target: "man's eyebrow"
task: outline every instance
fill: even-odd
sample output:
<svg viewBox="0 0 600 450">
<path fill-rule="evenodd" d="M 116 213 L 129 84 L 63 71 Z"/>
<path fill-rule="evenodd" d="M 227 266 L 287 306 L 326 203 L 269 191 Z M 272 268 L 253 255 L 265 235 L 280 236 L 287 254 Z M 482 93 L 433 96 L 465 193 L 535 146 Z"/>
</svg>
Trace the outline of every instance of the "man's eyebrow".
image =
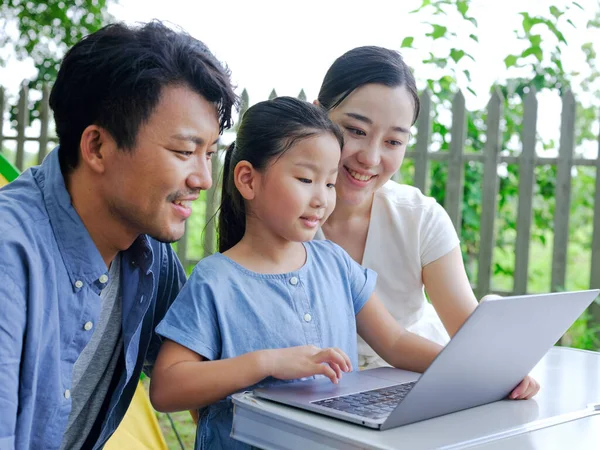
<svg viewBox="0 0 600 450">
<path fill-rule="evenodd" d="M 171 136 L 172 139 L 174 139 L 192 142 L 196 145 L 200 146 L 204 144 L 206 142 L 202 138 L 194 135 L 182 134 L 176 134 Z M 217 144 L 219 139 L 217 138 L 211 145 L 211 146 Z"/>
<path fill-rule="evenodd" d="M 360 114 L 349 112 L 351 113 L 345 113 L 346 116 L 350 117 L 370 125 L 374 124 L 373 123 L 373 121 L 369 118 Z M 397 126 L 393 127 L 392 126 L 392 130 L 397 132 L 404 133 L 410 133 L 410 130 L 403 127 Z"/>
<path fill-rule="evenodd" d="M 310 162 L 301 162 L 294 164 L 297 166 L 305 167 L 314 171 L 314 172 L 318 172 L 320 169 L 318 165 L 314 163 Z M 331 173 L 329 174 L 333 174 L 339 171 L 337 167 L 329 172 Z"/>
</svg>

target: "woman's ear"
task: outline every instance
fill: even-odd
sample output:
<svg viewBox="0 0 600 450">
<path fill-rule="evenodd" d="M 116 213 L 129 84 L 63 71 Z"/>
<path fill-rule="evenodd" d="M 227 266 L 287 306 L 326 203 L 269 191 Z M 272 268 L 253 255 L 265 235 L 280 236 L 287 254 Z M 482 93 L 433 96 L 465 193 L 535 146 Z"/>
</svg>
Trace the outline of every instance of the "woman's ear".
<svg viewBox="0 0 600 450">
<path fill-rule="evenodd" d="M 258 173 L 248 161 L 243 160 L 238 162 L 234 169 L 234 184 L 242 196 L 246 200 L 253 200 L 256 194 Z"/>
</svg>

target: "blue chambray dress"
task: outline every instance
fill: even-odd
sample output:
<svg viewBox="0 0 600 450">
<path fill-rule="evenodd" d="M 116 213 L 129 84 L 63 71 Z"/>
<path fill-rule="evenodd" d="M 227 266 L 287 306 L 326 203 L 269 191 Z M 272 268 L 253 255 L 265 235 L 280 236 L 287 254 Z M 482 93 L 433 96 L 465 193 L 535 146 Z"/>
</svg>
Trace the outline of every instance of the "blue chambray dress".
<svg viewBox="0 0 600 450">
<path fill-rule="evenodd" d="M 282 348 L 305 345 L 340 348 L 350 357 L 354 369 L 358 369 L 357 338 L 355 317 L 374 291 L 377 276 L 372 270 L 361 267 L 339 246 L 330 241 L 312 241 L 304 243 L 307 253 L 306 264 L 297 271 L 283 274 L 260 274 L 248 270 L 222 254 L 217 253 L 200 261 L 163 320 L 156 329 L 157 333 L 186 347 L 210 360 L 230 358 L 257 350 Z M 249 449 L 248 445 L 230 438 L 233 409 L 232 401 L 228 398 L 202 410 L 196 437 L 195 449 Z M 262 386 L 284 382 L 269 377 L 258 384 Z M 251 386 L 244 390 L 251 390 L 257 386 Z"/>
</svg>

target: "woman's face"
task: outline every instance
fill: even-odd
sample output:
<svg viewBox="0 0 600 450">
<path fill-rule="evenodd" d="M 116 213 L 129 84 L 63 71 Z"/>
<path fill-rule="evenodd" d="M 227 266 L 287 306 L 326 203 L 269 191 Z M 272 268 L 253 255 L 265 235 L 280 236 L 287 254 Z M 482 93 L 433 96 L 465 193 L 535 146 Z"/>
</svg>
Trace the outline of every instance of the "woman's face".
<svg viewBox="0 0 600 450">
<path fill-rule="evenodd" d="M 414 100 L 405 86 L 392 88 L 381 84 L 367 84 L 356 89 L 339 105 L 329 112 L 329 117 L 343 129 L 345 141 L 340 164 L 340 169 L 336 186 L 338 205 L 357 206 L 370 203 L 374 192 L 390 179 L 402 163 L 410 133 L 414 112 Z"/>
</svg>

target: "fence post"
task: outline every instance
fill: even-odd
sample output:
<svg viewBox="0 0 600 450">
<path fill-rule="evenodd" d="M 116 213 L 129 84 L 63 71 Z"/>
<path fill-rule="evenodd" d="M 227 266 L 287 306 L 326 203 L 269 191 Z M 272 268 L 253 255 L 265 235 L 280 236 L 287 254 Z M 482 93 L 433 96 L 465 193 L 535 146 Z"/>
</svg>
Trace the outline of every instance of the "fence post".
<svg viewBox="0 0 600 450">
<path fill-rule="evenodd" d="M 500 123 L 502 115 L 503 98 L 498 89 L 494 87 L 487 109 L 486 144 L 484 150 L 484 167 L 482 201 L 482 210 L 480 226 L 480 242 L 478 266 L 477 291 L 476 296 L 480 298 L 490 292 L 491 268 L 495 243 L 495 219 L 497 206 L 498 186 L 498 167 L 500 150 L 502 143 L 502 136 L 500 128 Z"/>
<path fill-rule="evenodd" d="M 464 180 L 463 175 L 464 170 L 463 155 L 465 141 L 466 127 L 466 116 L 465 99 L 460 89 L 455 96 L 453 102 L 452 110 L 453 116 L 451 134 L 451 141 L 446 188 L 445 208 L 448 213 L 457 232 L 460 236 L 461 228 L 461 212 Z"/>
<path fill-rule="evenodd" d="M 278 97 L 278 96 L 275 89 L 273 88 L 268 98 L 270 100 L 272 100 Z"/>
<path fill-rule="evenodd" d="M 591 274 L 590 279 L 590 288 L 595 289 L 600 288 L 600 132 L 599 130 L 598 139 L 598 154 L 596 160 L 596 180 L 595 187 L 594 210 L 594 219 L 593 226 L 592 247 Z M 591 315 L 591 320 L 592 324 L 587 326 L 600 325 L 600 304 L 597 300 L 590 306 L 589 311 Z M 600 121 L 600 114 L 599 116 L 599 123 Z"/>
<path fill-rule="evenodd" d="M 302 101 L 307 101 L 307 97 L 303 88 L 302 88 L 297 98 Z"/>
<path fill-rule="evenodd" d="M 240 103 L 239 116 L 238 125 L 249 106 L 249 97 L 248 93 L 246 89 L 244 89 L 240 97 Z"/>
<path fill-rule="evenodd" d="M 42 97 L 40 115 L 40 120 L 41 124 L 40 133 L 39 145 L 38 158 L 38 164 L 41 164 L 43 160 L 47 153 L 48 139 L 49 115 L 49 100 L 50 90 L 48 85 L 44 83 L 42 90 Z"/>
<path fill-rule="evenodd" d="M 184 270 L 187 270 L 187 266 L 189 262 L 187 256 L 187 251 L 188 229 L 190 227 L 190 223 L 188 219 L 186 222 L 183 236 L 177 241 L 177 255 L 180 262 L 184 268 Z"/>
<path fill-rule="evenodd" d="M 212 164 L 212 176 L 213 182 L 211 187 L 206 193 L 206 200 L 205 217 L 206 225 L 204 229 L 204 237 L 203 241 L 204 257 L 212 255 L 215 251 L 216 247 L 216 215 L 220 201 L 220 188 L 222 184 L 219 175 L 221 171 L 221 154 L 225 152 L 218 152 L 214 157 Z"/>
<path fill-rule="evenodd" d="M 562 110 L 561 130 L 559 156 L 557 166 L 557 176 L 555 196 L 554 231 L 552 265 L 551 291 L 565 290 L 565 280 L 569 231 L 568 225 L 569 223 L 572 161 L 575 142 L 575 122 L 576 104 L 573 92 L 569 89 L 564 94 L 562 100 L 563 105 Z"/>
<path fill-rule="evenodd" d="M 522 150 L 519 160 L 519 190 L 517 220 L 517 234 L 515 246 L 515 263 L 513 292 L 518 295 L 527 293 L 529 251 L 532 215 L 534 176 L 536 153 L 535 148 L 536 144 L 537 112 L 538 107 L 536 89 L 532 85 L 524 100 L 524 116 L 522 130 Z"/>
<path fill-rule="evenodd" d="M 429 148 L 431 136 L 431 98 L 428 90 L 423 90 L 420 100 L 421 104 L 421 108 L 417 123 L 417 132 L 415 148 L 414 166 L 415 168 L 413 185 L 427 195 L 428 185 L 428 175 L 429 169 L 428 164 Z"/>
<path fill-rule="evenodd" d="M 3 147 L 3 141 L 4 137 L 3 132 L 4 117 L 5 105 L 5 96 L 4 89 L 1 85 L 0 88 L 0 152 L 2 151 Z"/>
<path fill-rule="evenodd" d="M 25 83 L 23 83 L 20 92 L 18 104 L 17 123 L 17 138 L 16 165 L 21 172 L 24 170 L 25 136 L 25 131 L 28 125 L 29 112 L 27 107 L 28 89 Z"/>
</svg>

